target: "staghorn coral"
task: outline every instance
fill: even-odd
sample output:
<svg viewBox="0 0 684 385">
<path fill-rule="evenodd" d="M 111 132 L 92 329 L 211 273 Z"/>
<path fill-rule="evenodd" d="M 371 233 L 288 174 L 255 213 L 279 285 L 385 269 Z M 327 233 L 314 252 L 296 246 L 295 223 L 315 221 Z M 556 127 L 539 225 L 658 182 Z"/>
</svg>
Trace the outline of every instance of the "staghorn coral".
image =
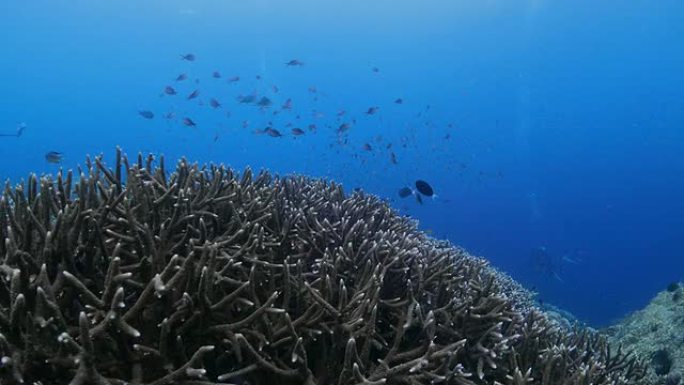
<svg viewBox="0 0 684 385">
<path fill-rule="evenodd" d="M 631 384 L 643 377 L 643 366 L 625 354 L 611 351 L 601 336 L 586 331 L 562 329 L 534 308 L 528 293 L 483 260 L 424 236 L 410 219 L 396 215 L 384 202 L 359 192 L 347 197 L 339 185 L 297 176 L 280 178 L 247 170 L 240 176 L 223 166 L 198 166 L 181 159 L 174 172 L 167 176 L 163 160 L 140 156 L 131 165 L 118 149 L 114 169 L 107 168 L 101 157 L 87 160 L 76 181 L 71 172 L 38 178 L 34 175 L 13 189 L 8 184 L 0 201 L 0 337 L 0 384 L 83 384 L 296 384 L 367 385 L 390 384 Z"/>
</svg>

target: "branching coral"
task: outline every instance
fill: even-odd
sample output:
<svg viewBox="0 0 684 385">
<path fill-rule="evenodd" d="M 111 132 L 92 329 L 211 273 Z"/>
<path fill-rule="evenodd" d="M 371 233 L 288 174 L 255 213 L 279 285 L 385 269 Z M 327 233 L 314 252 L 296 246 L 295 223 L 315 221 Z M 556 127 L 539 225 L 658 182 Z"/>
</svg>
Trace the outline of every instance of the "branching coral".
<svg viewBox="0 0 684 385">
<path fill-rule="evenodd" d="M 0 343 L 0 382 L 4 384 L 225 384 L 457 384 L 635 384 L 643 374 L 642 366 L 621 352 L 610 352 L 603 338 L 584 331 L 561 330 L 525 302 L 525 295 L 506 277 L 461 250 L 436 243 L 419 232 L 412 221 L 398 215 L 379 199 L 359 192 L 347 197 L 337 184 L 295 176 L 282 178 L 246 170 L 241 176 L 223 166 L 199 166 L 182 160 L 168 176 L 162 159 L 140 156 L 132 163 L 117 150 L 116 165 L 110 170 L 100 157 L 89 159 L 76 180 L 70 172 L 38 178 L 34 175 L 14 189 L 8 184 L 0 201 Z"/>
</svg>

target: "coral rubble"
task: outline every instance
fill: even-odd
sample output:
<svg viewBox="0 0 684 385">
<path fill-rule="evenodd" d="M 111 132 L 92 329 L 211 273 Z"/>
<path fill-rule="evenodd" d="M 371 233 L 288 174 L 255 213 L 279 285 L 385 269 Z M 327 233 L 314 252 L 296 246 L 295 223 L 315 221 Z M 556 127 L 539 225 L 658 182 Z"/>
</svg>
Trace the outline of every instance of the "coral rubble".
<svg viewBox="0 0 684 385">
<path fill-rule="evenodd" d="M 677 284 L 670 284 L 667 289 L 657 294 L 645 308 L 630 315 L 620 322 L 612 326 L 606 330 L 609 337 L 609 342 L 616 346 L 620 344 L 625 348 L 635 352 L 644 362 L 648 363 L 646 379 L 652 384 L 659 384 L 676 385 L 684 382 L 680 381 L 681 377 L 684 373 L 684 340 L 682 333 L 684 326 L 684 288 Z"/>
<path fill-rule="evenodd" d="M 0 204 L 0 384 L 184 384 L 189 385 L 232 384 L 434 384 L 637 384 L 645 372 L 638 360 L 609 347 L 603 337 L 591 331 L 561 327 L 535 308 L 524 289 L 480 259 L 424 236 L 410 219 L 402 217 L 377 198 L 357 192 L 348 197 L 339 185 L 299 176 L 277 177 L 247 170 L 240 175 L 222 166 L 201 166 L 181 160 L 169 176 L 162 160 L 139 155 L 132 163 L 118 150 L 114 168 L 107 167 L 100 156 L 87 161 L 75 179 L 70 172 L 38 178 L 34 174 L 17 187 L 6 186 Z"/>
</svg>

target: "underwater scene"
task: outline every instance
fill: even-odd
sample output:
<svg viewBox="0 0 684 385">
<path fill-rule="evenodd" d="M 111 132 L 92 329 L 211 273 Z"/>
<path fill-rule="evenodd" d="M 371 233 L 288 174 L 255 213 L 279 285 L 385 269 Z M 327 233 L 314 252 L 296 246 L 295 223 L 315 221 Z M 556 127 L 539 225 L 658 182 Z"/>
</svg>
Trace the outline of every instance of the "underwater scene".
<svg viewBox="0 0 684 385">
<path fill-rule="evenodd" d="M 51 0 L 0 3 L 0 231 L 0 384 L 370 385 L 427 384 L 485 385 L 684 384 L 684 57 L 684 2 L 671 0 L 619 2 L 464 0 L 166 0 L 131 1 Z"/>
</svg>

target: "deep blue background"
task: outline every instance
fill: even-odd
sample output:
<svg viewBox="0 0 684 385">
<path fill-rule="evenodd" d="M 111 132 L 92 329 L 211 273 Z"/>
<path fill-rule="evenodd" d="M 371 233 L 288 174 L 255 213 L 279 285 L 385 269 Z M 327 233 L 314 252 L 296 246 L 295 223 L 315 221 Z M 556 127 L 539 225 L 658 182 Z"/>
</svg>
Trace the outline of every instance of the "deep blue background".
<svg viewBox="0 0 684 385">
<path fill-rule="evenodd" d="M 65 1 L 0 3 L 0 131 L 9 132 L 22 120 L 28 127 L 22 138 L 0 138 L 0 177 L 17 182 L 31 172 L 55 172 L 58 166 L 44 162 L 45 151 L 64 151 L 64 167 L 72 168 L 88 154 L 111 153 L 118 143 L 130 154 L 147 151 L 205 161 L 330 177 L 393 200 L 395 206 L 420 220 L 421 226 L 482 256 L 539 292 L 542 299 L 562 306 L 593 325 L 604 325 L 638 308 L 671 281 L 682 279 L 684 226 L 684 43 L 684 3 L 675 0 L 626 2 L 433 0 L 331 1 Z M 302 127 L 316 123 L 319 131 L 299 138 L 272 138 L 252 133 L 270 120 L 282 132 L 298 113 Z M 439 197 L 419 206 L 410 198 L 400 201 L 395 190 L 421 177 L 432 183 Z M 531 251 L 544 245 L 556 262 L 560 279 L 536 270 L 530 260 Z M 272 98 L 276 104 L 266 112 L 236 103 L 235 96 L 254 91 Z M 345 146 L 335 145 L 338 109 L 357 119 Z M 204 104 L 213 95 L 225 105 L 219 112 L 184 98 L 193 89 L 199 87 Z M 199 123 L 195 130 L 160 117 L 172 110 Z M 287 98 L 293 98 L 293 111 L 270 116 Z M 183 71 L 200 83 L 173 84 L 176 76 Z M 181 96 L 159 97 L 165 85 L 176 85 Z M 385 145 L 391 141 L 400 163 L 391 165 Z M 155 119 L 147 122 L 136 113 L 140 108 L 155 111 Z M 198 55 L 194 64 L 179 60 L 179 54 L 189 52 Z M 294 57 L 305 62 L 302 68 L 289 68 L 283 64 Z M 582 263 L 558 262 L 568 252 Z M 365 109 L 380 105 L 380 113 L 366 117 Z M 225 78 L 239 74 L 241 81 L 230 86 Z M 375 147 L 370 154 L 359 149 L 367 141 Z M 214 70 L 222 71 L 221 80 L 210 77 Z M 319 100 L 306 89 L 315 85 Z M 398 97 L 405 99 L 401 106 L 391 102 Z"/>
</svg>

